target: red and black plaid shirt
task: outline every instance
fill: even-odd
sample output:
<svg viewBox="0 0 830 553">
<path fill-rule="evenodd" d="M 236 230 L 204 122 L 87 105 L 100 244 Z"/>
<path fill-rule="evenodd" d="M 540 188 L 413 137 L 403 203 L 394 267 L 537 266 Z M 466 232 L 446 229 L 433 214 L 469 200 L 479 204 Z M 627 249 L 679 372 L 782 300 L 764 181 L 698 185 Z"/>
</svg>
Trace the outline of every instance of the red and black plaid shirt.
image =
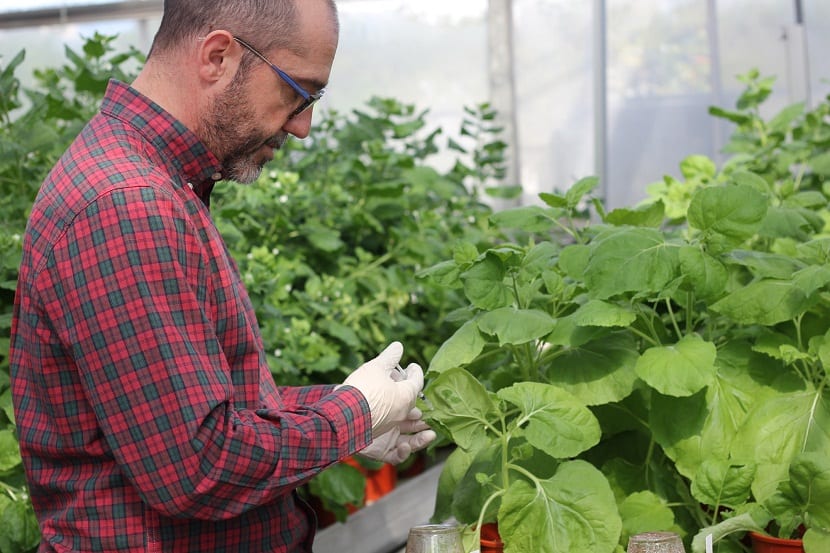
<svg viewBox="0 0 830 553">
<path fill-rule="evenodd" d="M 371 422 L 366 399 L 352 387 L 277 388 L 268 369 L 255 316 L 236 267 L 209 215 L 208 196 L 222 168 L 195 135 L 157 106 L 124 84 L 111 82 L 100 112 L 79 136 L 45 181 L 33 208 L 26 233 L 13 322 L 11 352 L 12 387 L 20 444 L 32 498 L 43 536 L 40 551 L 140 551 L 257 553 L 310 551 L 315 518 L 294 490 L 326 467 L 366 446 L 371 438 Z"/>
</svg>

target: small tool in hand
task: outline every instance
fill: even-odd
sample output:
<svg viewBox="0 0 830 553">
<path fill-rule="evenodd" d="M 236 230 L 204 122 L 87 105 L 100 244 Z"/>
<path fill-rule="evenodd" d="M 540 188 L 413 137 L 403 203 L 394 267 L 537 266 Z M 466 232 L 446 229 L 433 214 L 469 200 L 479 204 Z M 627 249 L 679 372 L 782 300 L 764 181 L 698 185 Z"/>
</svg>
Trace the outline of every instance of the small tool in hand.
<svg viewBox="0 0 830 553">
<path fill-rule="evenodd" d="M 396 365 L 396 370 L 402 375 L 405 380 L 408 376 L 405 371 L 399 364 Z M 422 400 L 426 400 L 426 398 L 423 392 L 419 392 L 419 398 Z"/>
</svg>

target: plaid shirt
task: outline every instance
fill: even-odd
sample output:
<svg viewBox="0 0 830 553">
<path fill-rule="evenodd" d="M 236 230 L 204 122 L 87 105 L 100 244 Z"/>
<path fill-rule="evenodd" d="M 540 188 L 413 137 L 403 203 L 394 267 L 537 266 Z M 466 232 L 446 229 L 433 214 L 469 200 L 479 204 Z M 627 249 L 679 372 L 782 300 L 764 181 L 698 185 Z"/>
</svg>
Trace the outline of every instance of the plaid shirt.
<svg viewBox="0 0 830 553">
<path fill-rule="evenodd" d="M 367 400 L 353 387 L 277 388 L 267 367 L 257 323 L 236 267 L 210 217 L 207 204 L 215 180 L 221 178 L 219 163 L 190 130 L 128 86 L 111 81 L 101 109 L 47 177 L 34 205 L 26 233 L 13 322 L 11 352 L 12 388 L 22 455 L 42 535 L 40 551 L 310 552 L 315 526 L 314 514 L 298 496 L 295 489 L 328 466 L 366 446 L 372 437 Z"/>
</svg>

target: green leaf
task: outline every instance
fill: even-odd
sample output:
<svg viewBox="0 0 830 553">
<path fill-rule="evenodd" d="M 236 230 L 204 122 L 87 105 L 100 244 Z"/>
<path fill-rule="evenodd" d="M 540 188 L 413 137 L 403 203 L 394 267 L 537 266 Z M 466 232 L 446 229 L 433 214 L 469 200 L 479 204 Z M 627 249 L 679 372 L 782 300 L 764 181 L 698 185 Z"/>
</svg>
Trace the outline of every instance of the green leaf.
<svg viewBox="0 0 830 553">
<path fill-rule="evenodd" d="M 496 435 L 496 429 L 500 424 L 500 413 L 490 394 L 475 377 L 465 370 L 456 368 L 442 373 L 430 383 L 424 392 L 432 405 L 429 415 L 431 419 L 439 421 L 444 429 L 448 431 L 452 440 L 461 447 L 470 451 L 478 450 L 488 442 L 489 438 Z"/>
<path fill-rule="evenodd" d="M 568 209 L 572 209 L 576 208 L 583 198 L 597 187 L 599 183 L 599 178 L 595 176 L 589 176 L 581 179 L 570 187 L 565 194 L 566 204 Z"/>
<path fill-rule="evenodd" d="M 0 393 L 0 408 L 12 424 L 15 424 L 15 418 L 11 393 L 9 388 L 2 393 Z M 0 373 L 0 390 L 4 389 L 3 382 L 3 373 Z"/>
<path fill-rule="evenodd" d="M 478 329 L 478 323 L 476 319 L 467 322 L 443 343 L 432 359 L 429 366 L 429 373 L 441 373 L 452 368 L 465 366 L 475 360 L 482 351 L 487 342 Z"/>
<path fill-rule="evenodd" d="M 732 263 L 746 267 L 751 270 L 754 277 L 785 279 L 791 278 L 794 272 L 804 268 L 805 264 L 797 259 L 789 256 L 750 250 L 738 250 L 737 249 L 728 253 L 724 258 L 728 263 Z"/>
<path fill-rule="evenodd" d="M 539 481 L 537 489 L 524 481 L 517 481 L 511 484 L 503 498 L 498 517 L 500 535 L 504 541 L 506 551 L 544 553 L 571 553 L 575 552 L 610 553 L 614 551 L 619 540 L 622 524 L 610 486 L 600 471 L 584 461 L 571 461 L 561 465 L 552 478 Z"/>
<path fill-rule="evenodd" d="M 651 409 L 649 415 L 649 424 L 655 439 L 675 463 L 679 472 L 692 480 L 706 460 L 729 460 L 734 441 L 753 406 L 781 393 L 763 383 L 773 381 L 780 373 L 780 365 L 759 354 L 753 353 L 748 344 L 741 342 L 732 342 L 721 347 L 716 358 L 717 376 L 705 390 L 691 396 L 681 398 L 665 396 L 655 392 L 651 396 Z M 753 464 L 752 458 L 745 458 L 732 464 Z"/>
<path fill-rule="evenodd" d="M 685 282 L 700 299 L 707 300 L 716 298 L 723 294 L 724 289 L 728 281 L 728 272 L 723 263 L 698 247 L 684 246 L 679 249 L 678 254 L 681 272 L 684 276 Z"/>
<path fill-rule="evenodd" d="M 653 229 L 626 227 L 620 227 L 599 236 L 592 246 L 584 277 L 588 292 L 594 298 L 604 299 L 628 292 L 646 294 L 662 292 L 678 275 L 678 262 L 677 249 L 667 244 L 661 232 Z"/>
<path fill-rule="evenodd" d="M 508 305 L 511 298 L 510 292 L 504 281 L 506 273 L 504 265 L 500 258 L 493 253 L 489 252 L 483 258 L 462 274 L 464 284 L 465 294 L 472 304 L 482 309 L 491 310 Z"/>
<path fill-rule="evenodd" d="M 483 314 L 478 320 L 478 327 L 480 331 L 487 334 L 494 335 L 498 338 L 500 348 L 509 345 L 518 345 L 539 339 L 548 334 L 554 329 L 556 322 L 550 315 L 543 311 L 534 309 L 529 310 L 510 307 L 503 307 Z"/>
<path fill-rule="evenodd" d="M 665 216 L 665 206 L 661 199 L 657 201 L 643 206 L 632 208 L 617 208 L 605 215 L 604 220 L 606 223 L 618 226 L 626 225 L 644 227 L 658 227 L 662 223 Z"/>
<path fill-rule="evenodd" d="M 640 491 L 627 496 L 620 505 L 620 514 L 623 524 L 623 542 L 627 543 L 627 537 L 645 532 L 662 531 L 668 531 L 672 529 L 675 523 L 675 518 L 671 508 L 667 505 L 665 500 L 650 491 Z"/>
<path fill-rule="evenodd" d="M 785 107 L 768 122 L 768 125 L 771 130 L 775 132 L 786 133 L 790 126 L 801 117 L 803 116 L 805 109 L 805 102 L 798 102 Z"/>
<path fill-rule="evenodd" d="M 757 232 L 767 212 L 768 202 L 764 195 L 752 187 L 744 185 L 716 186 L 700 188 L 693 196 L 688 211 L 688 220 L 691 227 L 698 229 L 710 236 L 709 241 L 723 238 L 726 244 L 737 245 L 743 242 Z M 717 238 L 711 237 L 714 233 Z"/>
<path fill-rule="evenodd" d="M 682 174 L 685 179 L 705 179 L 703 180 L 713 179 L 717 173 L 717 167 L 713 161 L 706 156 L 700 155 L 692 155 L 685 158 L 680 164 L 680 169 Z"/>
<path fill-rule="evenodd" d="M 818 528 L 830 529 L 830 461 L 825 452 L 818 453 L 807 453 L 799 455 L 790 466 L 789 473 L 789 480 L 782 483 L 779 494 L 768 502 L 767 506 L 772 515 L 778 518 L 783 518 L 787 515 L 795 515 L 797 519 L 804 520 L 811 526 Z"/>
<path fill-rule="evenodd" d="M 601 432 L 598 421 L 588 408 L 573 396 L 558 387 L 546 384 L 529 382 L 520 382 L 496 392 L 499 398 L 520 408 L 519 418 L 524 429 L 524 436 L 530 444 L 555 458 L 566 458 L 573 457 L 595 445 L 599 442 Z"/>
<path fill-rule="evenodd" d="M 22 462 L 19 448 L 17 440 L 14 434 L 11 430 L 0 430 L 0 474 L 7 472 L 19 466 Z"/>
<path fill-rule="evenodd" d="M 541 193 L 537 196 L 545 203 L 549 206 L 555 208 L 568 208 L 568 201 L 564 196 L 556 194 L 548 193 Z"/>
<path fill-rule="evenodd" d="M 455 261 L 444 261 L 421 271 L 416 274 L 417 278 L 430 279 L 442 286 L 449 288 L 454 288 L 456 284 L 460 285 L 460 271 Z"/>
<path fill-rule="evenodd" d="M 467 524 L 476 522 L 487 499 L 498 489 L 503 487 L 501 466 L 502 448 L 500 442 L 491 442 L 477 452 L 471 464 L 452 492 L 452 515 L 457 519 Z M 484 520 L 491 520 L 495 519 L 498 507 L 498 502 L 489 504 Z"/>
<path fill-rule="evenodd" d="M 769 326 L 793 319 L 806 311 L 811 304 L 811 294 L 829 282 L 830 268 L 813 266 L 794 274 L 792 280 L 766 279 L 755 281 L 737 289 L 711 306 L 712 310 L 727 316 L 740 324 L 758 324 Z"/>
<path fill-rule="evenodd" d="M 562 249 L 559 256 L 558 265 L 566 275 L 578 280 L 582 279 L 591 257 L 591 247 L 587 245 L 569 245 Z"/>
<path fill-rule="evenodd" d="M 526 254 L 522 260 L 518 280 L 522 283 L 526 282 L 532 283 L 538 280 L 540 276 L 545 280 L 552 276 L 556 261 L 556 256 L 560 250 L 559 246 L 551 242 L 544 241 L 534 245 Z M 554 294 L 560 286 L 553 286 L 553 288 L 549 288 L 549 293 Z M 554 276 L 561 282 L 561 278 L 558 274 Z"/>
<path fill-rule="evenodd" d="M 519 198 L 523 192 L 523 187 L 516 185 L 510 186 L 504 185 L 502 186 L 492 186 L 485 188 L 485 191 L 488 196 L 493 198 L 510 200 Z"/>
<path fill-rule="evenodd" d="M 40 541 L 40 530 L 30 501 L 12 501 L 4 495 L 0 495 L 0 544 L 0 549 L 3 553 L 10 552 L 20 552 L 33 551 Z"/>
<path fill-rule="evenodd" d="M 453 516 L 452 509 L 452 498 L 454 493 L 473 461 L 474 456 L 470 453 L 460 448 L 455 448 L 446 459 L 439 478 L 436 495 L 435 509 L 430 521 L 433 523 L 442 523 L 449 519 Z"/>
<path fill-rule="evenodd" d="M 830 446 L 830 403 L 815 391 L 779 393 L 755 404 L 747 415 L 744 423 L 736 434 L 732 447 L 732 458 L 739 463 L 754 463 L 758 465 L 759 473 L 753 484 L 753 493 L 757 499 L 764 500 L 777 487 L 777 483 L 785 478 L 791 462 L 802 452 L 826 452 Z"/>
<path fill-rule="evenodd" d="M 802 539 L 805 553 L 824 553 L 830 550 L 830 531 L 821 529 L 809 528 L 808 529 Z"/>
<path fill-rule="evenodd" d="M 711 383 L 716 375 L 715 361 L 717 353 L 715 346 L 696 335 L 684 336 L 680 341 L 672 345 L 648 348 L 638 360 L 635 367 L 638 376 L 662 394 L 679 397 L 690 396 Z"/>
<path fill-rule="evenodd" d="M 735 111 L 730 111 L 717 107 L 713 106 L 708 109 L 709 114 L 713 116 L 726 119 L 738 125 L 746 124 L 751 121 L 751 117 L 743 113 Z"/>
<path fill-rule="evenodd" d="M 705 553 L 705 549 L 706 539 L 708 535 L 713 535 L 713 543 L 717 543 L 728 535 L 739 533 L 743 534 L 748 531 L 763 532 L 772 517 L 760 506 L 756 504 L 750 504 L 737 515 L 722 521 L 715 525 L 701 529 L 694 537 L 692 543 L 692 553 Z"/>
<path fill-rule="evenodd" d="M 639 355 L 633 337 L 624 333 L 613 333 L 583 345 L 566 350 L 555 361 L 552 368 L 547 371 L 547 380 L 571 393 L 586 405 L 598 405 L 619 401 L 626 397 L 633 391 L 637 378 L 634 366 Z"/>
<path fill-rule="evenodd" d="M 770 187 L 766 180 L 759 175 L 755 173 L 747 171 L 736 171 L 730 176 L 733 184 L 741 186 L 747 186 L 756 190 L 762 193 L 766 193 L 770 192 Z"/>
<path fill-rule="evenodd" d="M 738 465 L 725 460 L 707 459 L 702 464 L 692 482 L 691 491 L 694 497 L 703 504 L 715 507 L 725 506 L 733 509 L 747 502 L 750 496 L 752 483 L 756 468 L 754 464 Z"/>
<path fill-rule="evenodd" d="M 591 300 L 579 307 L 571 316 L 577 325 L 582 326 L 619 327 L 627 327 L 633 323 L 636 319 L 636 315 L 630 308 L 625 307 L 601 300 Z"/>
<path fill-rule="evenodd" d="M 341 239 L 339 231 L 313 223 L 310 223 L 302 226 L 302 234 L 316 247 L 325 252 L 334 252 L 342 248 L 344 244 Z"/>
<path fill-rule="evenodd" d="M 490 220 L 492 224 L 500 228 L 507 229 L 517 229 L 532 233 L 536 233 L 549 232 L 553 225 L 553 221 L 555 214 L 552 210 L 543 208 L 539 206 L 524 206 L 500 211 L 490 216 Z"/>
<path fill-rule="evenodd" d="M 346 505 L 362 505 L 364 501 L 366 481 L 365 477 L 357 468 L 346 463 L 337 463 L 314 477 L 310 482 L 310 489 L 314 495 L 322 499 L 325 507 L 335 512 L 339 520 L 347 515 Z"/>
<path fill-rule="evenodd" d="M 808 164 L 813 171 L 817 174 L 824 177 L 830 177 L 830 152 L 824 152 L 808 160 Z"/>
<path fill-rule="evenodd" d="M 792 238 L 802 241 L 806 241 L 815 233 L 822 229 L 824 222 L 819 214 L 809 209 L 778 206 L 771 206 L 759 231 L 759 235 L 770 238 Z"/>
</svg>

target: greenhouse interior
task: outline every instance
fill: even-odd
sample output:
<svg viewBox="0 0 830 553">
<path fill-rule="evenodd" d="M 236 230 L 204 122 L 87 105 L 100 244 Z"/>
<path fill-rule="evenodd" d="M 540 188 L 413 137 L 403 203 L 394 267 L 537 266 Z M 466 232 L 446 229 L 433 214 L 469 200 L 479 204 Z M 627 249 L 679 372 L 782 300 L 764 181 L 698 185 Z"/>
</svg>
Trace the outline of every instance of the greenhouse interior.
<svg viewBox="0 0 830 553">
<path fill-rule="evenodd" d="M 232 36 L 190 0 L 0 0 L 0 553 L 50 551 L 309 551 L 375 553 L 829 553 L 830 538 L 830 0 L 312 0 L 237 2 L 240 13 L 278 4 L 297 46 L 261 47 L 263 36 Z M 240 74 L 220 93 L 195 91 L 190 65 L 176 71 L 161 45 L 157 63 L 171 80 L 162 83 L 150 53 L 165 10 L 183 10 L 186 31 L 201 16 L 210 29 L 190 49 L 201 54 L 224 37 Z M 256 129 L 260 97 L 229 95 L 268 78 L 301 107 L 281 114 L 279 137 L 261 141 L 270 153 L 247 181 L 228 142 Z M 329 36 L 337 36 L 326 79 L 297 78 L 298 58 L 317 56 Z M 141 415 L 141 402 L 167 410 Z"/>
</svg>

